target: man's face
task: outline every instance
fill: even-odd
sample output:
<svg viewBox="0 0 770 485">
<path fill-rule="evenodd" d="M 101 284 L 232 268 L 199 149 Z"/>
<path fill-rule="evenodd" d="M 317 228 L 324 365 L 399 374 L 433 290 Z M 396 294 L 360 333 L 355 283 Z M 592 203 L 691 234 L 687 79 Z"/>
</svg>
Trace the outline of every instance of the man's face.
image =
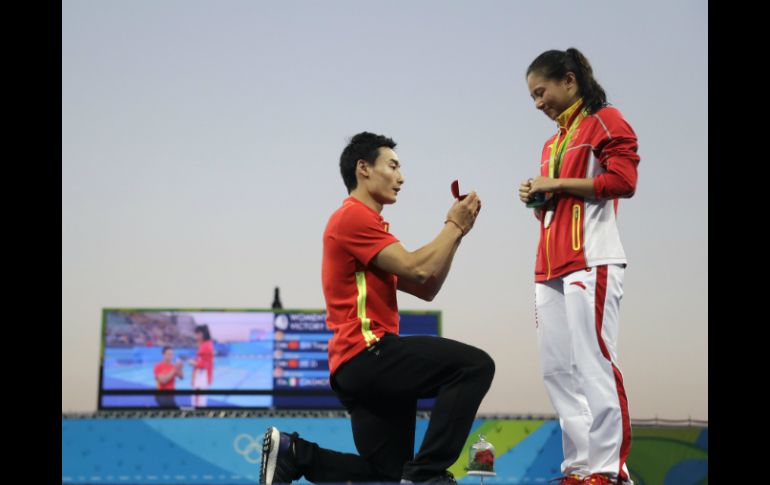
<svg viewBox="0 0 770 485">
<path fill-rule="evenodd" d="M 397 154 L 391 148 L 385 147 L 380 147 L 378 156 L 373 165 L 366 165 L 366 170 L 369 176 L 365 183 L 369 192 L 376 201 L 382 204 L 392 204 L 396 202 L 398 193 L 404 181 L 400 171 L 400 163 Z"/>
<path fill-rule="evenodd" d="M 164 361 L 169 362 L 169 363 L 172 362 L 173 356 L 173 349 L 166 349 L 166 350 L 163 354 Z"/>
</svg>

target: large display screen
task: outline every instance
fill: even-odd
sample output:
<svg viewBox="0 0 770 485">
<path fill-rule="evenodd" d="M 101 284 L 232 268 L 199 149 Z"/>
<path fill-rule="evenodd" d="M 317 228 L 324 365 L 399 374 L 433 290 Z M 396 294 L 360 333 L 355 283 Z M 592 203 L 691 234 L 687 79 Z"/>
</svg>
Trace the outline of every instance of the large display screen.
<svg viewBox="0 0 770 485">
<path fill-rule="evenodd" d="M 328 342 L 332 334 L 327 328 L 324 310 L 120 309 L 103 309 L 99 409 L 176 408 L 343 409 L 329 385 Z M 400 311 L 400 335 L 441 335 L 441 312 Z M 434 400 L 421 400 L 417 406 L 429 410 Z"/>
</svg>

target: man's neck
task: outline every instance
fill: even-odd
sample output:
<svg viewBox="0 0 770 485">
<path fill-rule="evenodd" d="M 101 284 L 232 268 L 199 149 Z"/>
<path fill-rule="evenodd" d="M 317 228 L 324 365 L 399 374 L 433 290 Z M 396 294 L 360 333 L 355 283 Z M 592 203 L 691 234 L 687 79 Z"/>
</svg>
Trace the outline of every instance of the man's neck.
<svg viewBox="0 0 770 485">
<path fill-rule="evenodd" d="M 379 214 L 381 214 L 384 205 L 375 200 L 367 190 L 359 184 L 360 185 L 349 194 L 350 196 L 355 198 Z"/>
</svg>

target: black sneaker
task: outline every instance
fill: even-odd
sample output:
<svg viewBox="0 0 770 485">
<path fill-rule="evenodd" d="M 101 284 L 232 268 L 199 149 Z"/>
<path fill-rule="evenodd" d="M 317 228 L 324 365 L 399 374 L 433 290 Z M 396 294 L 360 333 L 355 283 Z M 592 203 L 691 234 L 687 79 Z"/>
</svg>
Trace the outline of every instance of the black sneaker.
<svg viewBox="0 0 770 485">
<path fill-rule="evenodd" d="M 260 471 L 260 479 L 259 483 L 263 485 L 282 484 L 287 484 L 296 479 L 301 478 L 301 474 L 292 447 L 294 441 L 298 436 L 297 432 L 290 434 L 279 432 L 278 428 L 270 426 L 263 437 L 262 455 Z"/>
</svg>

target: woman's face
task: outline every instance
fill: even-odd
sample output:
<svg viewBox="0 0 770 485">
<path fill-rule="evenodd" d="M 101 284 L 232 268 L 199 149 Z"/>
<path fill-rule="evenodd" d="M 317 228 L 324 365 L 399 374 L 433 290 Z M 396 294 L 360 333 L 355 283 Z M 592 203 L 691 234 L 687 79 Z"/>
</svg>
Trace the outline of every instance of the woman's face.
<svg viewBox="0 0 770 485">
<path fill-rule="evenodd" d="M 196 342 L 200 344 L 202 341 L 203 343 L 203 333 L 199 331 L 197 331 L 193 334 L 195 335 Z"/>
<path fill-rule="evenodd" d="M 554 120 L 564 111 L 577 101 L 578 97 L 577 92 L 577 85 L 575 77 L 572 72 L 568 72 L 564 79 L 560 80 L 548 79 L 536 72 L 531 72 L 527 77 L 527 81 L 530 94 L 535 103 L 535 107 L 551 119 Z"/>
</svg>

